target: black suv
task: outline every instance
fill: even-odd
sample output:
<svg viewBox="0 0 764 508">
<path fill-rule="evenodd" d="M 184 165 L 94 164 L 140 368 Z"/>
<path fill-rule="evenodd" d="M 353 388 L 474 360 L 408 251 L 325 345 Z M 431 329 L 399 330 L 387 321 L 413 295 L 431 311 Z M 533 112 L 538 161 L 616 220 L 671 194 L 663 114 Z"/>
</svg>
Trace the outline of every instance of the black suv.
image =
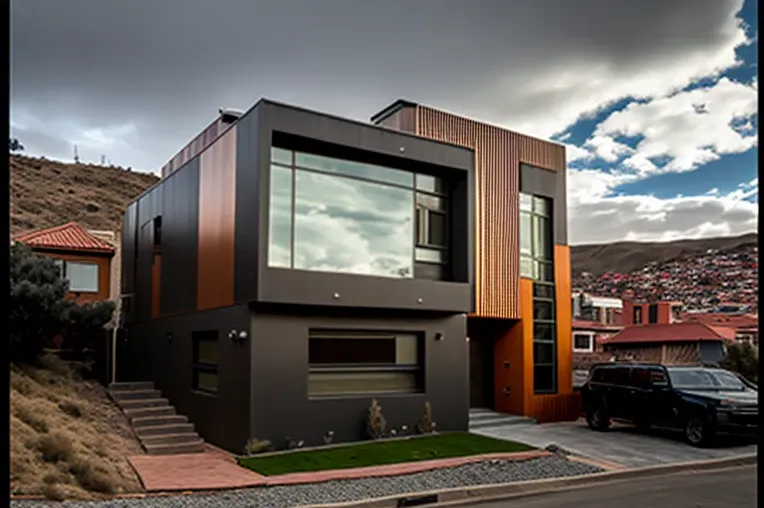
<svg viewBox="0 0 764 508">
<path fill-rule="evenodd" d="M 624 420 L 646 429 L 653 425 L 684 430 L 685 439 L 694 446 L 703 446 L 710 443 L 718 432 L 752 436 L 757 434 L 758 406 L 758 387 L 725 370 L 715 368 L 674 366 L 644 363 L 611 363 L 596 365 L 591 368 L 588 380 L 581 389 L 583 411 L 589 426 L 592 430 L 604 431 L 608 429 L 612 420 Z"/>
</svg>

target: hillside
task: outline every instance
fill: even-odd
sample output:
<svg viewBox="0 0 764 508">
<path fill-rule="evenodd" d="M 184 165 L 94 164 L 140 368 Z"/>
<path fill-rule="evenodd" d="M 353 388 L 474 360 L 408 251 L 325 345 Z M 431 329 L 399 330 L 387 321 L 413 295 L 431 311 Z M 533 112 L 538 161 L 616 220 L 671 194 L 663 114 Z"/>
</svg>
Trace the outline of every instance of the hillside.
<svg viewBox="0 0 764 508">
<path fill-rule="evenodd" d="M 743 236 L 711 238 L 695 240 L 683 240 L 668 242 L 620 242 L 609 244 L 581 245 L 571 246 L 571 262 L 574 280 L 583 272 L 589 272 L 596 276 L 606 272 L 617 273 L 630 273 L 651 262 L 661 263 L 682 257 L 702 254 L 710 249 L 726 252 L 748 247 L 758 246 L 758 233 L 750 233 Z"/>
<path fill-rule="evenodd" d="M 72 164 L 12 154 L 10 158 L 10 207 L 11 233 L 15 234 L 32 229 L 51 227 L 70 221 L 77 221 L 90 229 L 120 231 L 122 215 L 127 203 L 159 180 L 156 175 L 127 170 L 122 168 L 84 164 Z"/>
<path fill-rule="evenodd" d="M 140 492 L 142 488 L 138 478 L 127 460 L 127 456 L 142 454 L 143 450 L 132 432 L 126 418 L 107 396 L 105 389 L 96 383 L 83 380 L 71 366 L 57 358 L 44 357 L 40 368 L 10 366 L 10 488 L 13 495 L 39 495 L 52 499 L 92 499 L 111 494 L 123 494 Z"/>
<path fill-rule="evenodd" d="M 11 232 L 15 234 L 26 230 L 50 227 L 70 221 L 78 221 L 90 229 L 120 231 L 123 210 L 130 201 L 160 179 L 154 175 L 115 167 L 81 164 L 72 164 L 12 154 L 10 161 L 11 169 Z M 571 256 L 574 278 L 584 271 L 596 275 L 609 272 L 629 273 L 653 261 L 662 262 L 688 255 L 699 254 L 712 248 L 724 252 L 741 247 L 758 245 L 758 235 L 754 233 L 742 236 L 658 243 L 622 242 L 607 244 L 572 246 Z"/>
</svg>

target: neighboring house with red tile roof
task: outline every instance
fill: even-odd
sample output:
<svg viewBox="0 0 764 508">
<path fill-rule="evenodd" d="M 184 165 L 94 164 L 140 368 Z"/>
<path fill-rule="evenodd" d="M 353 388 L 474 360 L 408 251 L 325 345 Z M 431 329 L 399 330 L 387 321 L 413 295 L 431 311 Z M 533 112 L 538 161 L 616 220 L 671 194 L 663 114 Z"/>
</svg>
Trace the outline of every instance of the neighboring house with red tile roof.
<svg viewBox="0 0 764 508">
<path fill-rule="evenodd" d="M 756 347 L 757 347 L 759 342 L 758 323 L 758 315 L 751 313 L 740 314 L 718 313 L 683 313 L 681 317 L 682 322 L 691 323 L 704 323 L 713 326 L 729 328 L 735 330 L 736 340 L 739 342 L 747 342 Z"/>
<path fill-rule="evenodd" d="M 116 278 L 113 269 L 117 265 L 112 262 L 117 250 L 114 245 L 106 240 L 104 232 L 89 232 L 73 221 L 65 224 L 51 228 L 23 233 L 15 236 L 12 240 L 29 246 L 34 252 L 54 259 L 59 262 L 64 275 L 70 283 L 69 297 L 73 298 L 80 302 L 90 302 L 114 299 L 116 287 L 112 284 Z"/>
<path fill-rule="evenodd" d="M 717 363 L 723 358 L 726 345 L 735 341 L 735 329 L 716 326 L 696 322 L 682 323 L 638 325 L 628 326 L 603 343 L 605 351 L 612 353 L 619 359 L 628 359 L 657 362 L 668 364 L 686 364 Z"/>
<path fill-rule="evenodd" d="M 614 335 L 623 329 L 623 326 L 612 324 L 605 324 L 597 321 L 573 319 L 572 324 L 572 336 L 573 350 L 574 354 L 589 354 L 603 351 L 602 345 Z"/>
</svg>

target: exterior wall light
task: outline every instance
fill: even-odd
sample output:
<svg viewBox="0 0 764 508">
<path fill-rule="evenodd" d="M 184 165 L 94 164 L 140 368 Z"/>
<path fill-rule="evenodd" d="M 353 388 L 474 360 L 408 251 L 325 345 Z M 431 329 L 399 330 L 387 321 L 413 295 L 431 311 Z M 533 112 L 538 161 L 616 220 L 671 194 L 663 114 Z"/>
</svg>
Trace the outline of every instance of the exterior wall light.
<svg viewBox="0 0 764 508">
<path fill-rule="evenodd" d="M 247 332 L 242 330 L 238 332 L 238 337 L 237 337 L 239 342 L 244 342 L 248 338 L 248 334 Z"/>
<path fill-rule="evenodd" d="M 435 335 L 435 339 L 436 341 L 440 341 L 444 339 L 444 335 L 442 333 L 438 332 Z"/>
</svg>

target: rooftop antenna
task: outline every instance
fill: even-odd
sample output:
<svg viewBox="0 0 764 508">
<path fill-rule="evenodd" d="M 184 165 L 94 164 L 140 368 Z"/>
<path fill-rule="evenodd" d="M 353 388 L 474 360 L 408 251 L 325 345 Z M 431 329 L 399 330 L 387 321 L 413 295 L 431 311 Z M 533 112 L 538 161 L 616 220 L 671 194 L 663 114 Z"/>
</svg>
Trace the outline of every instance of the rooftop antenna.
<svg viewBox="0 0 764 508">
<path fill-rule="evenodd" d="M 78 149 L 77 145 L 74 145 L 74 162 L 78 164 L 80 163 L 80 157 L 79 159 Z"/>
<path fill-rule="evenodd" d="M 107 156 L 103 155 L 101 157 L 101 164 L 102 166 L 106 164 L 106 157 Z"/>
</svg>

